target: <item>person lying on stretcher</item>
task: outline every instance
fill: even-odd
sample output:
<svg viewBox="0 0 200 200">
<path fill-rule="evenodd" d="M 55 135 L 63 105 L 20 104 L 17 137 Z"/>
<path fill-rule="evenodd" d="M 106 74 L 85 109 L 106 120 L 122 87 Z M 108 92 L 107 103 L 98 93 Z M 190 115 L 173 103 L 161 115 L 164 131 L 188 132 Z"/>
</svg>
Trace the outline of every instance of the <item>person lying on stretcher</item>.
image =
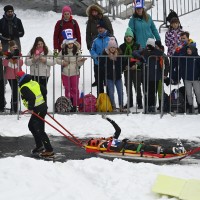
<svg viewBox="0 0 200 200">
<path fill-rule="evenodd" d="M 165 148 L 160 145 L 154 145 L 146 144 L 143 142 L 137 142 L 131 141 L 128 139 L 118 140 L 119 137 L 121 132 L 121 128 L 116 124 L 117 123 L 105 115 L 102 115 L 102 118 L 105 119 L 112 124 L 115 130 L 115 132 L 112 137 L 106 138 L 97 138 L 93 139 L 93 138 L 88 141 L 87 144 L 89 146 L 97 147 L 97 149 L 105 148 L 108 151 L 112 151 L 119 152 L 124 149 L 125 150 L 130 150 L 135 151 L 138 153 L 142 152 L 146 152 L 158 154 L 182 154 L 186 153 L 186 151 L 182 144 L 180 140 L 178 140 L 177 145 L 176 147 L 169 147 Z"/>
</svg>

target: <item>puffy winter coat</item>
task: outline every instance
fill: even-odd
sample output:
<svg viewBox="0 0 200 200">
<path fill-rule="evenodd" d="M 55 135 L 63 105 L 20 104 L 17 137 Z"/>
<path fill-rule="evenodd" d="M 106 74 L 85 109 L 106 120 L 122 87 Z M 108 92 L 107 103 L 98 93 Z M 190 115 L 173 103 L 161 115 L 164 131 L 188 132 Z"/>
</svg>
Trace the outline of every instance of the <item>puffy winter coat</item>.
<svg viewBox="0 0 200 200">
<path fill-rule="evenodd" d="M 76 42 L 76 43 L 74 44 L 78 46 L 78 50 L 76 54 L 77 55 L 73 55 L 72 49 L 68 49 L 68 54 L 66 55 L 65 53 L 63 56 L 63 51 L 60 52 L 56 60 L 58 64 L 62 66 L 62 62 L 63 60 L 69 63 L 68 64 L 68 65 L 62 68 L 62 74 L 66 76 L 72 76 L 79 75 L 80 73 L 80 65 L 81 67 L 84 63 L 84 62 L 80 60 L 83 59 L 79 56 L 81 56 L 80 46 L 81 45 Z"/>
<path fill-rule="evenodd" d="M 30 66 L 30 75 L 33 76 L 43 76 L 48 77 L 50 76 L 50 72 L 51 66 L 53 66 L 54 62 L 53 64 L 53 56 L 52 51 L 48 50 L 48 56 L 45 58 L 47 59 L 46 63 L 43 63 L 38 60 L 37 61 L 33 61 L 33 59 L 31 53 L 29 52 L 25 60 L 25 64 L 28 66 Z M 41 54 L 39 55 L 41 56 L 45 54 L 43 53 Z"/>
<path fill-rule="evenodd" d="M 122 65 L 122 58 L 120 57 L 116 57 L 116 61 L 115 59 L 114 61 L 108 57 L 101 57 L 99 63 L 101 67 L 104 67 L 105 73 L 107 75 L 107 79 L 112 80 L 117 80 L 121 79 L 122 66 L 121 63 Z M 108 56 L 107 50 L 104 50 L 103 54 L 102 55 Z"/>
<path fill-rule="evenodd" d="M 130 18 L 128 25 L 132 30 L 136 38 L 136 42 L 141 45 L 142 48 L 144 48 L 146 47 L 146 43 L 148 38 L 154 38 L 154 36 L 157 41 L 160 40 L 161 40 L 157 29 L 150 15 L 146 14 L 148 15 L 148 21 L 142 18 L 143 19 L 139 18 L 136 14 L 132 14 L 134 15 Z"/>
<path fill-rule="evenodd" d="M 21 58 L 19 59 L 13 58 L 9 59 L 4 59 L 3 62 L 3 67 L 4 65 L 6 69 L 5 78 L 9 80 L 12 79 L 16 79 L 16 73 L 19 71 L 21 71 L 21 68 L 23 64 L 23 59 Z M 8 56 L 10 52 L 6 52 L 4 53 Z"/>
<path fill-rule="evenodd" d="M 192 54 L 190 55 L 189 56 L 186 52 L 185 56 L 188 56 L 185 58 L 181 58 L 180 61 L 180 74 L 182 79 L 185 80 L 193 81 L 194 80 L 199 80 L 200 76 L 200 58 L 197 52 L 197 48 L 191 45 L 190 46 L 191 51 L 192 49 Z"/>
<path fill-rule="evenodd" d="M 73 16 L 70 16 L 70 20 L 68 21 L 66 21 L 62 19 L 57 21 L 57 22 L 55 26 L 53 39 L 54 45 L 54 49 L 58 49 L 60 52 L 61 48 L 61 45 L 64 39 L 62 35 L 62 31 L 66 29 L 72 29 L 73 31 L 73 37 L 76 38 L 80 45 L 81 45 L 81 35 L 79 26 L 76 20 L 71 17 Z"/>
<path fill-rule="evenodd" d="M 97 38 L 93 41 L 92 47 L 90 51 L 90 53 L 93 59 L 94 59 L 94 63 L 97 65 L 98 65 L 98 61 L 97 57 L 100 55 L 102 55 L 104 48 L 105 50 L 108 45 L 108 43 L 110 39 L 109 37 L 111 36 L 109 32 L 107 31 L 106 31 L 102 34 L 98 34 Z"/>
<path fill-rule="evenodd" d="M 177 30 L 171 29 L 168 30 L 165 35 L 165 44 L 168 48 L 167 56 L 168 54 L 168 56 L 172 56 L 174 53 L 177 45 L 178 46 L 180 43 L 180 35 L 183 31 L 179 28 Z"/>
<path fill-rule="evenodd" d="M 5 39 L 8 38 L 12 40 L 15 40 L 17 43 L 18 47 L 20 50 L 21 52 L 21 47 L 19 38 L 24 36 L 24 29 L 22 23 L 20 19 L 16 17 L 16 14 L 14 14 L 12 19 L 11 20 L 7 18 L 8 17 L 4 14 L 2 19 L 0 19 L 0 39 L 2 43 L 3 47 L 3 51 L 7 51 L 8 49 L 8 41 Z M 12 27 L 11 29 L 8 27 Z M 11 24 L 12 26 L 9 25 Z"/>
<path fill-rule="evenodd" d="M 103 15 L 103 11 L 102 10 L 99 6 L 95 5 L 92 5 L 87 8 L 86 13 L 88 17 L 88 19 L 86 27 L 86 37 L 87 49 L 90 50 L 94 39 L 96 38 L 98 34 L 97 25 L 99 20 L 102 20 L 104 23 L 107 31 L 112 35 L 114 34 L 113 30 L 112 25 L 108 17 Z M 92 9 L 93 9 L 97 10 L 98 14 L 96 17 L 92 16 L 91 13 Z"/>
</svg>

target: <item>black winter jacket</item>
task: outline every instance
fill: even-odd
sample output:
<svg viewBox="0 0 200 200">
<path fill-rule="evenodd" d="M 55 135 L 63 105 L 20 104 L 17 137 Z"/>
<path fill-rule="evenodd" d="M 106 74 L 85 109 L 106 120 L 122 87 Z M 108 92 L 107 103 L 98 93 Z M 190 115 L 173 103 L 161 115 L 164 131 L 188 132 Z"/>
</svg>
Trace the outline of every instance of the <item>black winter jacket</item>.
<svg viewBox="0 0 200 200">
<path fill-rule="evenodd" d="M 23 87 L 21 90 L 21 95 L 22 99 L 25 99 L 28 103 L 28 108 L 29 110 L 33 110 L 35 113 L 39 113 L 39 112 L 47 110 L 47 105 L 45 101 L 43 104 L 42 104 L 36 107 L 34 107 L 35 103 L 35 96 L 33 92 L 27 87 Z M 31 75 L 27 74 L 22 80 L 19 84 L 19 88 L 20 87 L 26 83 L 29 83 L 27 82 L 31 81 Z M 45 87 L 41 85 L 40 84 L 40 89 L 44 99 L 46 99 L 47 91 Z"/>
</svg>

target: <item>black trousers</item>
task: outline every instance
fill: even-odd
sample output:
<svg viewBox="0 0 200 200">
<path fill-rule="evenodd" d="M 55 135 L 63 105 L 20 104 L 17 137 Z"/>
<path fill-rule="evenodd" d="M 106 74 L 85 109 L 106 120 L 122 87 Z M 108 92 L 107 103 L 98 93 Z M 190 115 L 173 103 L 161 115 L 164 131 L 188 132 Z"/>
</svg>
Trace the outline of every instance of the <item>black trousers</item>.
<svg viewBox="0 0 200 200">
<path fill-rule="evenodd" d="M 44 121 L 40 119 L 36 116 L 32 114 L 28 125 L 29 129 L 31 132 L 35 140 L 36 146 L 36 147 L 40 147 L 44 145 L 45 149 L 48 151 L 53 151 L 53 149 L 51 145 L 50 141 L 45 131 L 45 123 Z M 45 119 L 46 113 L 47 115 L 47 110 L 45 110 L 38 113 L 37 114 L 44 119 Z"/>
<path fill-rule="evenodd" d="M 11 102 L 11 111 L 14 111 L 16 114 L 18 107 L 17 105 L 18 101 L 18 84 L 16 79 L 9 79 L 8 81 L 12 91 Z"/>
<path fill-rule="evenodd" d="M 141 71 L 137 70 L 138 71 L 134 70 L 130 70 L 129 76 L 130 74 L 129 80 L 128 77 L 128 71 L 125 71 L 124 74 L 125 85 L 127 93 L 128 98 L 127 103 L 128 106 L 128 101 L 129 99 L 129 104 L 131 108 L 133 105 L 133 100 L 132 83 L 134 86 L 134 88 L 137 94 L 136 98 L 137 102 L 138 105 L 142 105 L 142 100 L 141 83 Z"/>
<path fill-rule="evenodd" d="M 0 111 L 3 111 L 5 106 L 5 89 L 4 86 L 5 88 L 4 83 L 4 79 L 1 79 L 0 82 Z"/>
<path fill-rule="evenodd" d="M 105 70 L 101 68 L 104 68 L 99 66 L 99 65 L 94 64 L 94 71 L 95 81 L 97 84 L 97 97 L 100 93 L 104 93 L 104 89 L 105 77 Z"/>
</svg>

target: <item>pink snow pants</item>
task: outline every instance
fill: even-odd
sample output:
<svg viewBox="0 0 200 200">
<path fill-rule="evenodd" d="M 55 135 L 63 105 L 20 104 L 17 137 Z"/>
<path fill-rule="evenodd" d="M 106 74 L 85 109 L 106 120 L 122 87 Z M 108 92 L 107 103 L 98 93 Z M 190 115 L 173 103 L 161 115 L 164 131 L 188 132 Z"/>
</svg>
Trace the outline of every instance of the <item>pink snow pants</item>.
<svg viewBox="0 0 200 200">
<path fill-rule="evenodd" d="M 79 75 L 72 76 L 68 76 L 62 75 L 62 81 L 65 88 L 65 96 L 70 99 L 72 100 L 73 107 L 74 106 L 78 106 L 79 104 L 79 87 L 78 89 L 79 83 Z"/>
</svg>

